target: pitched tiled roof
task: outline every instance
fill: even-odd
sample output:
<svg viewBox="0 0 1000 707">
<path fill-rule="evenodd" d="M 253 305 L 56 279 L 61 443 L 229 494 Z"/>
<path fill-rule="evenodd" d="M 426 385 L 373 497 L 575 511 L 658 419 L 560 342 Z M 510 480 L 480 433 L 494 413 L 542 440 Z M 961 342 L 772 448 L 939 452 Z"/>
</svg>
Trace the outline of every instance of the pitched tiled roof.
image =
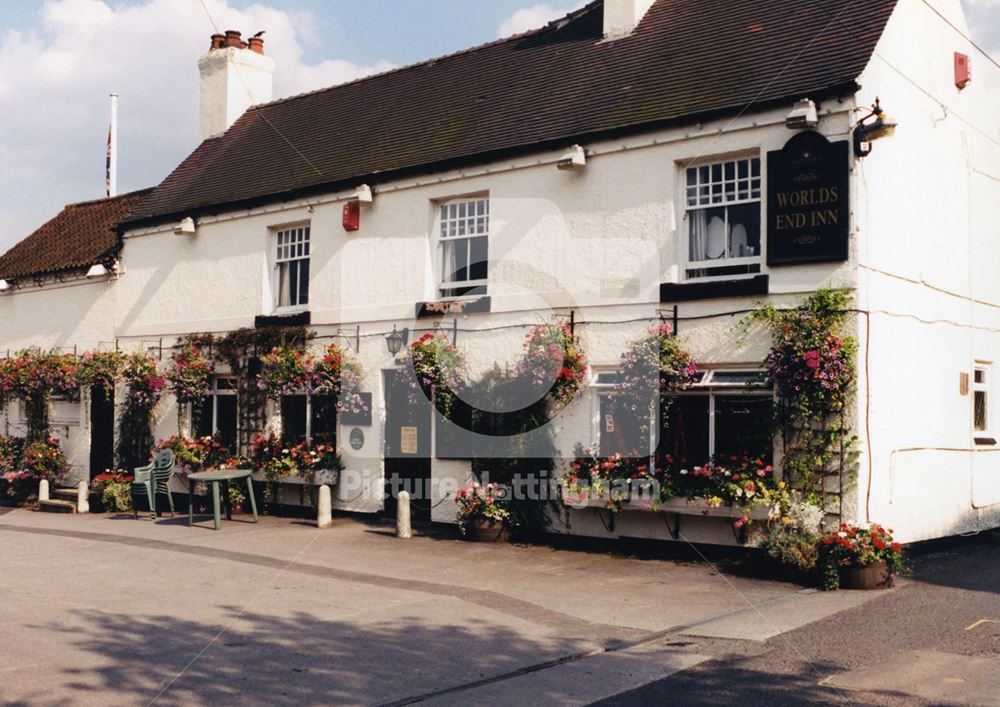
<svg viewBox="0 0 1000 707">
<path fill-rule="evenodd" d="M 545 28 L 445 57 L 319 91 L 273 102 L 248 111 L 220 138 L 207 141 L 170 175 L 132 217 L 133 226 L 370 182 L 540 148 L 559 147 L 579 140 L 736 113 L 752 102 L 754 109 L 807 96 L 817 98 L 854 90 L 897 0 L 657 0 L 633 34 L 616 41 L 602 41 L 603 0 L 599 0 Z"/>
<path fill-rule="evenodd" d="M 72 271 L 98 263 L 118 249 L 119 243 L 116 227 L 117 223 L 132 213 L 152 189 L 145 189 L 110 198 L 67 205 L 58 215 L 43 225 L 0 257 L 0 278 L 9 280 L 18 278 Z"/>
</svg>

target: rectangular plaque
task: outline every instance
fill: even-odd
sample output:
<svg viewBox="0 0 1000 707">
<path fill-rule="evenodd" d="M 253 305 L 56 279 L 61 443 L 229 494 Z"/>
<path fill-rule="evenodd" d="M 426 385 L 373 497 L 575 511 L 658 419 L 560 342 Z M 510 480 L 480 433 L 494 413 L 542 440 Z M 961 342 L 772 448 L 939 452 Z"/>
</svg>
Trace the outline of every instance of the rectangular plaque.
<svg viewBox="0 0 1000 707">
<path fill-rule="evenodd" d="M 850 211 L 849 210 L 849 145 L 847 141 L 831 142 L 815 131 L 804 131 L 793 136 L 781 150 L 772 151 L 767 154 L 767 261 L 771 266 L 847 260 Z"/>
<path fill-rule="evenodd" d="M 414 426 L 402 426 L 400 429 L 400 452 L 403 454 L 418 454 L 418 428 Z"/>
</svg>

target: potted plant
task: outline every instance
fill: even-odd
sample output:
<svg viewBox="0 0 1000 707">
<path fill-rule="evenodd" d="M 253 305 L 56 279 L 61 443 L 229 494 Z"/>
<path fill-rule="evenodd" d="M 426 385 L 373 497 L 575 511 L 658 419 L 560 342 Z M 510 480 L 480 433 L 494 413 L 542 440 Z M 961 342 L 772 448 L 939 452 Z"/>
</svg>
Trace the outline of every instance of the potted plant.
<svg viewBox="0 0 1000 707">
<path fill-rule="evenodd" d="M 90 489 L 93 500 L 91 507 L 99 512 L 112 511 L 126 512 L 132 510 L 132 500 L 131 489 L 133 476 L 122 470 L 113 471 L 109 470 L 95 476 L 91 483 Z"/>
<path fill-rule="evenodd" d="M 492 482 L 483 486 L 476 480 L 457 490 L 455 497 L 457 508 L 456 516 L 461 534 L 470 539 L 485 542 L 507 542 L 509 538 L 512 517 L 509 507 L 509 500 L 506 496 L 505 489 Z"/>
<path fill-rule="evenodd" d="M 860 589 L 877 589 L 891 587 L 893 574 L 903 571 L 903 554 L 901 545 L 893 540 L 892 532 L 875 523 L 864 529 L 854 525 L 842 524 L 839 530 L 827 533 L 820 539 L 818 564 L 823 572 L 823 588 L 830 590 L 839 588 Z"/>
</svg>

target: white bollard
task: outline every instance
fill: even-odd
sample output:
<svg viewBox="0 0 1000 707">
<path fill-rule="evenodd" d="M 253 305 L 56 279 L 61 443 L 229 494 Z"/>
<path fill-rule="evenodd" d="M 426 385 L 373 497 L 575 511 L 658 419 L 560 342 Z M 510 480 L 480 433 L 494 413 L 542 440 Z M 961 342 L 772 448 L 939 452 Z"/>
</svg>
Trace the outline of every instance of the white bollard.
<svg viewBox="0 0 1000 707">
<path fill-rule="evenodd" d="M 329 485 L 320 485 L 318 492 L 318 501 L 317 508 L 318 512 L 317 519 L 317 524 L 319 528 L 329 528 L 333 526 L 332 513 L 332 500 L 331 489 Z"/>
<path fill-rule="evenodd" d="M 77 507 L 77 513 L 89 513 L 89 493 L 88 482 L 81 480 L 78 484 Z"/>
<path fill-rule="evenodd" d="M 46 501 L 50 499 L 49 483 L 47 479 L 43 479 L 39 481 L 39 486 L 38 501 Z"/>
<path fill-rule="evenodd" d="M 397 537 L 407 539 L 412 537 L 410 506 L 410 494 L 406 491 L 400 491 L 397 502 Z"/>
</svg>

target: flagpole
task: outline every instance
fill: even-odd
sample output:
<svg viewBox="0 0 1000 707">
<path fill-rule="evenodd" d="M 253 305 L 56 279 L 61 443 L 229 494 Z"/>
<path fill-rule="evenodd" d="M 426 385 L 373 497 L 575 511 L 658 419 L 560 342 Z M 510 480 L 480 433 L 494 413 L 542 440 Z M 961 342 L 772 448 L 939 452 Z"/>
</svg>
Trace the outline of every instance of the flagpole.
<svg viewBox="0 0 1000 707">
<path fill-rule="evenodd" d="M 110 95 L 110 124 L 107 150 L 106 171 L 106 196 L 113 197 L 117 195 L 117 152 L 118 138 L 117 133 L 118 129 L 117 122 L 118 94 L 113 91 Z"/>
</svg>

